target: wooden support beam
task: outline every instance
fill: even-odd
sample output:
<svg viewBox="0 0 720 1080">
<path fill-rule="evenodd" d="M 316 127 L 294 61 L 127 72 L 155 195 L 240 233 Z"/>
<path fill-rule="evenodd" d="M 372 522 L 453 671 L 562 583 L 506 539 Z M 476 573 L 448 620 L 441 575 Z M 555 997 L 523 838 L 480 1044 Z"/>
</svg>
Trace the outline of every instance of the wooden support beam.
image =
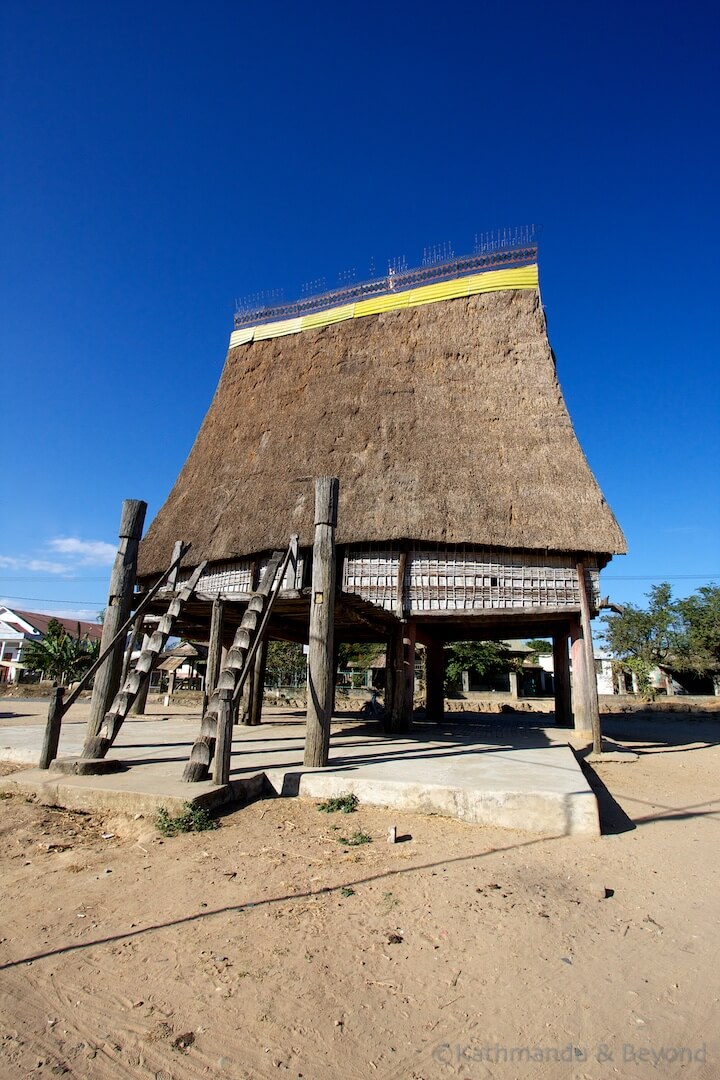
<svg viewBox="0 0 720 1080">
<path fill-rule="evenodd" d="M 56 687 L 53 691 L 49 709 L 43 745 L 39 762 L 39 768 L 48 769 L 52 761 L 56 759 L 62 722 L 64 712 L 63 699 L 66 688 Z"/>
<path fill-rule="evenodd" d="M 332 699 L 331 712 L 334 714 L 337 707 L 337 679 L 339 664 L 339 659 L 341 642 L 338 640 L 337 633 L 334 636 L 332 666 Z"/>
<path fill-rule="evenodd" d="M 553 635 L 554 696 L 555 702 L 555 721 L 558 726 L 567 727 L 572 726 L 569 656 L 567 630 Z"/>
<path fill-rule="evenodd" d="M 268 651 L 268 639 L 264 638 L 258 647 L 253 664 L 252 678 L 248 680 L 251 685 L 251 694 L 248 713 L 248 724 L 254 727 L 261 724 Z"/>
<path fill-rule="evenodd" d="M 108 600 L 105 611 L 100 652 L 104 651 L 128 617 L 131 611 L 136 578 L 137 556 L 148 503 L 140 500 L 125 500 L 122 506 L 118 550 L 111 575 Z M 124 649 L 124 642 L 120 639 L 95 676 L 88 723 L 88 736 L 96 736 L 103 724 L 105 716 L 120 686 Z"/>
<path fill-rule="evenodd" d="M 397 682 L 400 676 L 401 668 L 399 662 L 399 658 L 397 638 L 401 628 L 397 625 L 392 627 L 386 645 L 386 653 L 384 707 L 384 730 L 389 733 L 392 729 L 392 721 Z"/>
<path fill-rule="evenodd" d="M 203 714 L 206 710 L 207 703 L 217 685 L 220 669 L 222 654 L 222 642 L 224 603 L 221 599 L 217 598 L 212 601 L 207 661 L 203 703 Z"/>
<path fill-rule="evenodd" d="M 412 725 L 414 689 L 415 621 L 408 619 L 406 584 L 408 552 L 402 549 L 399 554 L 395 609 L 398 622 L 392 629 L 387 655 L 388 665 L 388 673 L 392 670 L 390 678 L 392 689 L 392 696 L 386 693 L 385 730 L 389 733 L 407 732 Z"/>
<path fill-rule="evenodd" d="M 445 663 L 444 646 L 442 640 L 428 639 L 426 643 L 426 715 L 428 720 L 442 723 L 444 714 L 444 681 Z"/>
<path fill-rule="evenodd" d="M 570 625 L 570 646 L 573 722 L 575 730 L 582 731 L 590 730 L 589 710 L 587 701 L 585 652 L 581 626 L 579 618 L 573 618 Z"/>
<path fill-rule="evenodd" d="M 403 633 L 403 690 L 402 713 L 402 730 L 408 731 L 412 728 L 414 707 L 415 675 L 415 620 L 409 620 L 404 624 Z"/>
<path fill-rule="evenodd" d="M 168 576 L 164 589 L 170 591 L 175 591 L 177 586 L 177 582 L 179 570 L 179 565 L 182 555 L 183 542 L 179 540 L 175 542 L 171 558 L 171 563 L 173 564 L 173 568 Z"/>
<path fill-rule="evenodd" d="M 300 561 L 299 546 L 299 534 L 292 534 L 290 539 L 291 561 L 290 559 L 291 575 L 291 587 L 293 591 L 298 591 L 302 589 L 302 569 Z"/>
<path fill-rule="evenodd" d="M 239 696 L 235 699 L 236 705 L 235 722 L 244 725 L 249 725 L 252 710 L 253 698 L 253 686 L 254 680 L 251 678 L 247 678 L 244 683 L 243 688 Z"/>
<path fill-rule="evenodd" d="M 335 538 L 339 493 L 339 480 L 331 477 L 320 477 L 315 483 L 315 532 L 313 552 L 309 639 L 307 724 L 304 761 L 305 767 L 325 767 L 328 763 L 334 677 L 332 671 L 336 564 Z"/>
<path fill-rule="evenodd" d="M 400 733 L 409 731 L 412 725 L 414 690 L 415 624 L 412 619 L 399 624 L 392 630 L 387 656 L 388 662 L 387 673 L 393 672 L 390 677 L 391 693 L 386 692 L 385 729 L 387 733 Z"/>
<path fill-rule="evenodd" d="M 592 637 L 589 592 L 585 568 L 583 562 L 578 562 L 577 569 L 580 599 L 581 617 L 581 623 L 587 673 L 587 683 L 586 690 L 588 711 L 593 740 L 593 753 L 598 754 L 602 753 L 601 731 L 597 685 Z"/>
<path fill-rule="evenodd" d="M 233 691 L 229 689 L 220 689 L 217 694 L 216 701 L 218 710 L 217 715 L 216 735 L 217 739 L 214 761 L 213 774 L 213 782 L 217 785 L 226 785 L 229 781 L 232 745 L 233 723 Z"/>
</svg>

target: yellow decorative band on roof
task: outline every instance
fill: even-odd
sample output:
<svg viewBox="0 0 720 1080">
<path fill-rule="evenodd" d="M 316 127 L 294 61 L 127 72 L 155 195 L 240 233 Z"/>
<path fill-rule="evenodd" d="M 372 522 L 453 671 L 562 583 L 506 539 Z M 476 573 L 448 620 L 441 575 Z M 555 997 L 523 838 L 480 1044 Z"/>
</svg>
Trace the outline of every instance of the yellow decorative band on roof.
<svg viewBox="0 0 720 1080">
<path fill-rule="evenodd" d="M 340 321 L 489 292 L 538 288 L 538 268 L 536 263 L 520 267 L 495 270 L 419 287 L 395 293 L 391 291 L 381 296 L 344 305 L 307 315 L 240 329 L 233 332 L 230 337 L 230 348 L 247 343 L 324 327 Z"/>
<path fill-rule="evenodd" d="M 326 310 L 306 315 L 301 317 L 302 330 L 318 328 L 337 322 L 356 317 L 356 309 L 357 305 L 351 303 Z"/>
</svg>

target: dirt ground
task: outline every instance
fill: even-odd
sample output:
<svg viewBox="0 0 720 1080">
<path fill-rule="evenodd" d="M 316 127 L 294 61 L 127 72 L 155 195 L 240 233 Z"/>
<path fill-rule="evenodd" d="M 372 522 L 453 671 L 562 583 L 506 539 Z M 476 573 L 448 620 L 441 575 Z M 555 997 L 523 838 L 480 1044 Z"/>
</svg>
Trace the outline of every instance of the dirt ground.
<svg viewBox="0 0 720 1080">
<path fill-rule="evenodd" d="M 225 815 L 216 831 L 161 839 L 151 820 L 101 817 L 48 808 L 14 795 L 0 801 L 0 1076 L 180 1080 L 213 1077 L 246 1080 L 284 1076 L 305 1080 L 440 1080 L 445 1077 L 564 1078 L 720 1077 L 720 867 L 720 721 L 631 724 L 632 743 L 617 718 L 612 734 L 641 753 L 637 763 L 598 766 L 596 782 L 605 834 L 599 841 L 540 838 L 443 819 L 361 807 L 354 814 L 321 814 L 313 801 L 267 799 Z M 372 840 L 356 846 L 344 842 L 361 832 Z M 390 825 L 397 826 L 399 843 L 386 842 Z"/>
</svg>

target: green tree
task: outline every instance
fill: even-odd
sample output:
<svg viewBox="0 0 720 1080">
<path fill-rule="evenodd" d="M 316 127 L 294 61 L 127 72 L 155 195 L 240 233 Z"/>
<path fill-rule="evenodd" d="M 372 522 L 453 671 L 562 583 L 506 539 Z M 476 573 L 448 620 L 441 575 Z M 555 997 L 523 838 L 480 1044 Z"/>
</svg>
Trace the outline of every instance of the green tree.
<svg viewBox="0 0 720 1080">
<path fill-rule="evenodd" d="M 302 645 L 293 642 L 277 641 L 271 641 L 268 646 L 268 653 L 266 673 L 266 681 L 277 686 L 297 686 L 306 679 L 307 661 Z"/>
<path fill-rule="evenodd" d="M 353 644 L 343 643 L 338 647 L 339 668 L 347 668 L 351 664 L 361 670 L 367 670 L 377 658 L 385 652 L 386 646 L 382 643 L 357 643 Z"/>
<path fill-rule="evenodd" d="M 647 695 L 652 693 L 650 676 L 654 667 L 666 664 L 684 648 L 684 633 L 676 603 L 672 599 L 671 586 L 666 582 L 652 587 L 647 595 L 649 602 L 646 609 L 630 604 L 625 605 L 621 611 L 603 617 L 604 628 L 600 636 L 612 654 L 619 660 L 625 668 L 636 675 L 641 694 Z"/>
<path fill-rule="evenodd" d="M 529 639 L 526 643 L 529 648 L 537 655 L 546 655 L 552 653 L 553 649 L 551 642 L 545 639 Z"/>
<path fill-rule="evenodd" d="M 544 639 L 529 639 L 526 643 L 528 647 L 532 650 L 532 659 L 537 663 L 537 657 L 541 655 L 550 655 L 553 651 L 553 647 L 551 642 Z"/>
<path fill-rule="evenodd" d="M 720 693 L 720 587 L 711 584 L 700 588 L 688 598 L 677 601 L 676 606 L 682 626 L 682 630 L 674 659 L 678 668 L 708 675 L 712 678 L 716 695 Z"/>
<path fill-rule="evenodd" d="M 511 667 L 510 650 L 504 642 L 484 641 L 475 642 L 457 642 L 450 646 L 446 655 L 445 681 L 448 688 L 458 688 L 461 684 L 463 671 L 474 671 L 480 678 L 508 671 Z"/>
<path fill-rule="evenodd" d="M 72 637 L 58 620 L 50 619 L 45 637 L 40 641 L 27 643 L 23 649 L 22 658 L 27 670 L 64 683 L 80 679 L 90 667 L 99 654 L 100 642 L 90 641 L 88 637 L 81 635 L 80 624 L 77 625 L 77 637 Z"/>
<path fill-rule="evenodd" d="M 648 594 L 649 604 L 645 609 L 628 604 L 620 612 L 602 618 L 605 625 L 602 637 L 605 643 L 624 668 L 636 674 L 642 693 L 650 692 L 650 671 L 659 665 L 710 676 L 713 680 L 716 693 L 720 693 L 720 587 L 712 584 L 700 588 L 687 599 L 673 600 L 669 583 L 663 583 L 652 588 Z"/>
</svg>

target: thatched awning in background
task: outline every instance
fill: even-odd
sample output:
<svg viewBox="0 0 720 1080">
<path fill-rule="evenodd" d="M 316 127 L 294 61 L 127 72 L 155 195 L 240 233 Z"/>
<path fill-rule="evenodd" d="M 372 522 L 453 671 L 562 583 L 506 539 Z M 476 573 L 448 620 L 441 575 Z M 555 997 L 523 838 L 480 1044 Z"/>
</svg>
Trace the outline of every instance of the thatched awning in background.
<svg viewBox="0 0 720 1080">
<path fill-rule="evenodd" d="M 218 389 L 187 462 L 141 546 L 140 574 L 162 571 L 178 538 L 192 542 L 191 562 L 223 560 L 286 546 L 290 533 L 299 532 L 301 545 L 312 544 L 314 477 L 331 474 L 340 478 L 338 543 L 408 540 L 609 555 L 626 551 L 624 537 L 592 474 L 576 438 L 559 387 L 538 293 L 515 290 L 469 297 L 352 320 L 298 334 L 245 344 L 230 349 Z"/>
</svg>

